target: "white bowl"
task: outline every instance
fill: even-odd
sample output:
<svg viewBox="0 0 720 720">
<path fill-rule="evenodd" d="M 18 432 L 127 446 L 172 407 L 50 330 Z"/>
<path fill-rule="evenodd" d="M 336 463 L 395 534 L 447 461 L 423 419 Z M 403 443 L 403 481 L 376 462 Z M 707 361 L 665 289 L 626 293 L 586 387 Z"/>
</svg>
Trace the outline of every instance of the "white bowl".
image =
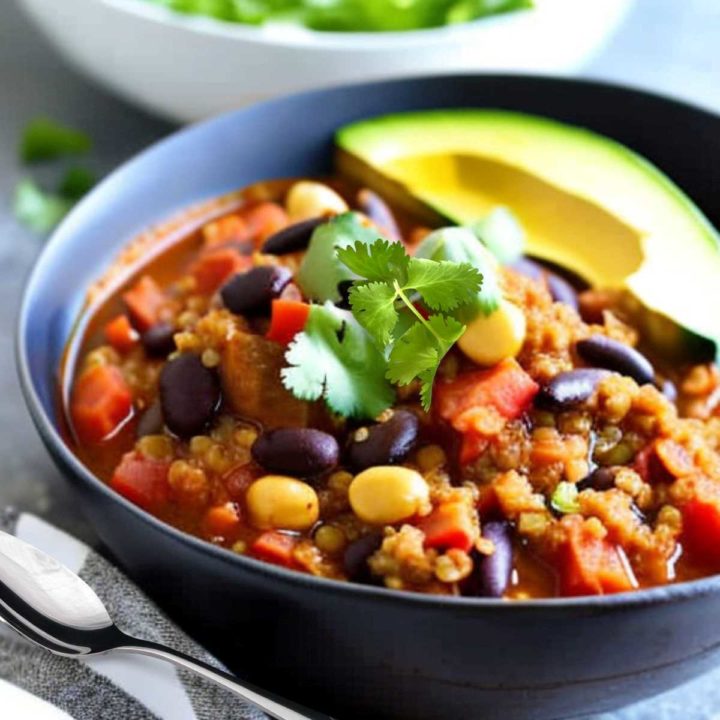
<svg viewBox="0 0 720 720">
<path fill-rule="evenodd" d="M 117 94 L 149 110 L 175 120 L 192 121 L 278 94 L 356 81 L 426 74 L 486 71 L 572 72 L 593 55 L 621 21 L 633 0 L 537 0 L 535 10 L 496 16 L 464 25 L 400 33 L 329 33 L 288 26 L 253 27 L 181 15 L 142 0 L 19 0 L 31 17 L 73 65 Z"/>
</svg>

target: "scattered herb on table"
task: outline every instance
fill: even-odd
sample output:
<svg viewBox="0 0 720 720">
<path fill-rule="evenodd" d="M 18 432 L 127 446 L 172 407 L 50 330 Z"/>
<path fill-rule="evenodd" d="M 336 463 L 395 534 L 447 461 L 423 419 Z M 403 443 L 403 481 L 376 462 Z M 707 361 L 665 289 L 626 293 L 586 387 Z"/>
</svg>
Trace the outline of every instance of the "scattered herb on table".
<svg viewBox="0 0 720 720">
<path fill-rule="evenodd" d="M 78 200 L 90 190 L 96 181 L 94 175 L 85 167 L 75 165 L 66 168 L 55 192 L 42 189 L 33 179 L 25 178 L 18 183 L 15 192 L 13 207 L 16 218 L 28 228 L 40 234 L 48 233 L 60 222 Z M 92 142 L 87 134 L 59 124 L 47 118 L 36 118 L 26 126 L 20 142 L 19 155 L 24 165 L 56 160 L 86 153 L 92 148 Z"/>
</svg>

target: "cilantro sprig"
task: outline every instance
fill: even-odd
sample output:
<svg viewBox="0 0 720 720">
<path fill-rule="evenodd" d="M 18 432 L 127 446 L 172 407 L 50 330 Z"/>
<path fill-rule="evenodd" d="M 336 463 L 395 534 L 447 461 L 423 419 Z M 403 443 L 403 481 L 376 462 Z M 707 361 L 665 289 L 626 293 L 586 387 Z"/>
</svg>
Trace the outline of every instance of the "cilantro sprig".
<svg viewBox="0 0 720 720">
<path fill-rule="evenodd" d="M 407 385 L 416 379 L 420 381 L 422 406 L 428 411 L 431 403 L 433 382 L 440 362 L 466 329 L 465 325 L 446 313 L 475 301 L 484 280 L 481 274 L 471 263 L 408 257 L 403 246 L 380 238 L 371 244 L 360 243 L 336 249 L 337 258 L 359 278 L 350 290 L 349 299 L 354 317 L 383 350 L 387 359 L 386 379 L 399 385 Z"/>
<path fill-rule="evenodd" d="M 394 402 L 395 390 L 385 377 L 387 366 L 385 358 L 370 337 L 349 312 L 337 309 L 330 301 L 322 305 L 313 305 L 304 330 L 291 343 L 285 356 L 288 366 L 281 371 L 284 386 L 300 399 L 314 401 L 323 398 L 331 410 L 346 417 L 376 417 Z"/>
</svg>

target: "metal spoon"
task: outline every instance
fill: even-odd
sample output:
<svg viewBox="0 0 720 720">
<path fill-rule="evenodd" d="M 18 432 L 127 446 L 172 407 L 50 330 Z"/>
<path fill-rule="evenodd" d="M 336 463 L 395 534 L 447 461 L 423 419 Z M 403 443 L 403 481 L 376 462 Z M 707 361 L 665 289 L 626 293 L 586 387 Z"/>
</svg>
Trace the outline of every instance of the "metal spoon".
<svg viewBox="0 0 720 720">
<path fill-rule="evenodd" d="M 333 720 L 328 716 L 283 699 L 244 682 L 233 676 L 166 646 L 132 637 L 124 633 L 114 624 L 103 603 L 84 581 L 49 555 L 7 533 L 0 532 L 0 618 L 28 640 L 56 654 L 80 659 L 113 651 L 137 653 L 161 659 L 195 672 L 229 690 L 278 720 Z"/>
</svg>

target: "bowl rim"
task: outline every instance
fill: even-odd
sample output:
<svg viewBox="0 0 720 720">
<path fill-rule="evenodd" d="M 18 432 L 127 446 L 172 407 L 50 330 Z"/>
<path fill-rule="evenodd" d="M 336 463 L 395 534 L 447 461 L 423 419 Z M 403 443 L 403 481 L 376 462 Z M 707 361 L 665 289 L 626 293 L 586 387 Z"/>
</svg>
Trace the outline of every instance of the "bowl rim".
<svg viewBox="0 0 720 720">
<path fill-rule="evenodd" d="M 542 11 L 542 6 L 488 16 L 464 23 L 402 31 L 321 31 L 294 24 L 281 24 L 262 26 L 224 21 L 213 17 L 180 13 L 164 6 L 142 0 L 90 0 L 149 21 L 170 26 L 176 29 L 227 39 L 253 42 L 263 45 L 289 47 L 322 51 L 392 50 L 457 41 L 493 27 L 508 24 L 520 16 L 529 16 Z"/>
<path fill-rule="evenodd" d="M 145 523 L 196 552 L 210 554 L 215 561 L 265 576 L 282 584 L 382 602 L 474 613 L 482 609 L 504 612 L 555 612 L 622 609 L 657 605 L 720 593 L 720 574 L 697 579 L 610 595 L 510 600 L 476 597 L 443 596 L 396 590 L 318 577 L 235 553 L 177 529 L 124 498 L 86 468 L 64 440 L 53 417 L 46 413 L 35 386 L 30 369 L 29 350 L 24 341 L 28 334 L 32 301 L 36 287 L 42 283 L 55 254 L 59 252 L 65 235 L 71 235 L 75 227 L 83 224 L 93 197 L 103 194 L 129 169 L 144 163 L 146 158 L 159 149 L 171 144 L 179 137 L 205 133 L 208 129 L 248 110 L 243 107 L 178 129 L 129 158 L 114 169 L 80 202 L 53 232 L 35 261 L 24 288 L 15 328 L 15 361 L 22 392 L 33 422 L 52 456 L 94 492 L 99 492 L 112 502 L 118 502 Z M 468 73 L 449 76 L 445 80 L 479 78 L 494 82 L 518 79 L 563 87 L 581 86 L 598 89 L 603 88 L 662 101 L 720 121 L 720 115 L 690 103 L 640 88 L 592 79 L 579 79 L 517 73 L 485 74 Z M 252 106 L 270 108 L 291 98 L 320 96 L 351 86 L 340 85 L 332 88 L 296 93 L 265 101 Z M 379 87 L 435 79 L 427 74 L 411 78 L 382 80 L 352 86 L 357 91 Z"/>
</svg>

